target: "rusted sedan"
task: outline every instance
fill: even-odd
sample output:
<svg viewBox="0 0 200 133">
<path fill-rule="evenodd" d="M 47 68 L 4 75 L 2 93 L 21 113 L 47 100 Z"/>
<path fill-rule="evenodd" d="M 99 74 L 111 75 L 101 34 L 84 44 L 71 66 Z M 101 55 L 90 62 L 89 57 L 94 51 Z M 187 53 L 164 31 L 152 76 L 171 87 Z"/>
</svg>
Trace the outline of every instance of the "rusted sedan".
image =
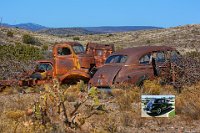
<svg viewBox="0 0 200 133">
<path fill-rule="evenodd" d="M 161 71 L 160 70 L 167 67 L 162 65 L 168 60 L 175 60 L 179 54 L 177 50 L 171 47 L 163 46 L 142 46 L 140 47 L 136 47 L 124 49 L 120 51 L 114 53 L 109 56 L 105 62 L 104 66 L 98 69 L 98 71 L 94 74 L 93 78 L 89 80 L 89 86 L 104 87 L 108 87 L 114 84 L 125 83 L 129 83 L 139 85 L 141 85 L 145 79 L 152 79 L 157 76 L 161 75 Z"/>
</svg>

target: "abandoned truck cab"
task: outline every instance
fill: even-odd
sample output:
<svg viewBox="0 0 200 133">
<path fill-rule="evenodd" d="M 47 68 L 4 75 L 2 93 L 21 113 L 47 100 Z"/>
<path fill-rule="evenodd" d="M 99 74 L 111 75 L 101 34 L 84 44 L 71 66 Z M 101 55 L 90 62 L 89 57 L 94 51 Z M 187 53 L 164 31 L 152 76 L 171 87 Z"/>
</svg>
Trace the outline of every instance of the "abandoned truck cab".
<svg viewBox="0 0 200 133">
<path fill-rule="evenodd" d="M 104 87 L 109 87 L 114 84 L 125 83 L 129 83 L 139 85 L 141 84 L 143 80 L 148 79 L 152 79 L 157 76 L 160 75 L 160 70 L 162 66 L 163 68 L 162 64 L 166 61 L 168 57 L 172 59 L 172 58 L 176 58 L 177 55 L 178 57 L 178 53 L 174 48 L 163 46 L 144 46 L 140 47 L 137 47 L 124 49 L 120 51 L 114 53 L 109 56 L 105 62 L 104 66 L 99 69 L 98 70 L 94 75 L 92 79 L 89 82 L 89 86 Z"/>
<path fill-rule="evenodd" d="M 113 53 L 115 51 L 114 46 L 114 44 L 103 44 L 93 43 L 89 42 L 91 43 L 87 43 L 86 48 L 86 52 L 87 54 L 91 54 L 94 58 L 95 60 L 95 64 L 97 68 L 102 66 L 109 55 Z"/>
<path fill-rule="evenodd" d="M 68 42 L 66 43 L 56 44 L 53 49 L 54 66 L 53 77 L 58 77 L 62 83 L 72 84 L 75 83 L 80 80 L 87 81 L 89 81 L 90 78 L 89 71 L 95 64 L 95 62 L 93 56 L 90 55 L 85 53 L 84 47 L 80 44 L 76 42 Z"/>
</svg>

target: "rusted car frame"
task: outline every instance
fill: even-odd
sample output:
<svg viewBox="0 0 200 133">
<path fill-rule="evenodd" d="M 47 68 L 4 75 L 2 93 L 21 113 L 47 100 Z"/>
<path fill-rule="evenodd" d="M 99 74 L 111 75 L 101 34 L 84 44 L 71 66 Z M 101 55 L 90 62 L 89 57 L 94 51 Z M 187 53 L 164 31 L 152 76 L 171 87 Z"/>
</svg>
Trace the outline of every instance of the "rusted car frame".
<svg viewBox="0 0 200 133">
<path fill-rule="evenodd" d="M 162 75 L 161 70 L 162 69 L 166 69 L 167 67 L 168 66 L 164 63 L 169 59 L 176 58 L 176 57 L 179 53 L 174 48 L 165 46 L 144 46 L 140 47 L 137 47 L 124 49 L 120 51 L 114 53 L 109 56 L 105 62 L 104 66 L 99 69 L 98 70 L 94 75 L 92 79 L 89 82 L 89 86 L 104 87 L 108 87 L 114 84 L 127 83 L 129 83 L 139 85 L 146 79 L 152 79 L 158 76 Z"/>
<path fill-rule="evenodd" d="M 47 82 L 51 82 L 52 77 L 53 78 L 58 78 L 61 83 L 72 84 L 73 84 L 81 80 L 88 82 L 91 76 L 90 72 L 93 68 L 100 67 L 104 62 L 104 61 L 108 55 L 114 51 L 114 45 L 107 45 L 92 43 L 88 43 L 85 51 L 83 46 L 79 43 L 75 42 L 62 42 L 64 43 L 59 43 L 54 45 L 53 50 L 53 59 L 51 60 L 43 60 L 37 61 L 37 66 L 34 72 L 28 77 L 27 77 L 18 83 L 22 86 L 27 86 L 38 85 L 43 84 Z M 101 49 L 103 53 L 99 56 L 97 51 Z"/>
</svg>

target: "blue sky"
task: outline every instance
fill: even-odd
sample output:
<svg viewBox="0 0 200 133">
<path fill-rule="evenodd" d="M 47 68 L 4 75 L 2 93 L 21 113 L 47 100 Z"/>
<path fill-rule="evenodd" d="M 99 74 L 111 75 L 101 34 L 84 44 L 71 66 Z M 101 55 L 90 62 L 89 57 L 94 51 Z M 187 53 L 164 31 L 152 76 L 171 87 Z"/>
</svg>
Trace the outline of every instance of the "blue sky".
<svg viewBox="0 0 200 133">
<path fill-rule="evenodd" d="M 167 27 L 171 27 L 188 24 L 200 24 L 200 0 L 1 0 L 0 5 L 0 18 L 2 18 L 3 22 L 6 23 L 14 24 L 31 22 L 51 27 L 80 27 L 103 26 L 152 26 Z"/>
</svg>

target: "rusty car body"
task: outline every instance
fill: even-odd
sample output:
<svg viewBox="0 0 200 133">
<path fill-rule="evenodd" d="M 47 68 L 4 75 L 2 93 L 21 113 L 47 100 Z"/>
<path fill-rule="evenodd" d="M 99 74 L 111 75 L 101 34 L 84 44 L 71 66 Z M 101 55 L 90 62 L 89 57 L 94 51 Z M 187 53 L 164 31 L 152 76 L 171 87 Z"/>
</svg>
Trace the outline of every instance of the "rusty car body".
<svg viewBox="0 0 200 133">
<path fill-rule="evenodd" d="M 84 48 L 82 44 L 75 42 L 63 42 L 65 43 L 60 43 L 56 44 L 53 48 L 53 59 L 51 60 L 43 60 L 37 61 L 37 65 L 35 71 L 28 77 L 27 77 L 21 81 L 20 80 L 20 85 L 23 86 L 28 86 L 43 84 L 46 82 L 50 82 L 52 78 L 58 78 L 61 83 L 72 84 L 73 84 L 81 80 L 85 81 L 83 82 L 88 82 L 91 76 L 89 73 L 93 67 L 99 67 L 103 64 L 102 60 L 106 60 L 104 59 L 113 51 L 114 47 L 114 46 L 98 44 L 90 43 L 87 46 L 85 51 Z M 100 56 L 95 52 L 99 50 L 103 50 L 104 54 L 101 54 L 104 56 Z M 112 49 L 109 48 L 111 47 Z"/>
<path fill-rule="evenodd" d="M 161 75 L 161 73 L 160 69 L 164 69 L 167 67 L 163 65 L 166 60 L 168 60 L 168 58 L 175 59 L 176 57 L 179 53 L 174 48 L 165 46 L 142 46 L 140 47 L 136 47 L 124 49 L 120 51 L 114 53 L 109 56 L 106 60 L 104 65 L 95 73 L 93 77 L 89 82 L 89 86 L 104 87 L 108 87 L 114 84 L 127 83 L 135 84 L 137 85 L 141 85 L 144 80 L 147 79 L 152 79 L 157 76 Z"/>
</svg>

